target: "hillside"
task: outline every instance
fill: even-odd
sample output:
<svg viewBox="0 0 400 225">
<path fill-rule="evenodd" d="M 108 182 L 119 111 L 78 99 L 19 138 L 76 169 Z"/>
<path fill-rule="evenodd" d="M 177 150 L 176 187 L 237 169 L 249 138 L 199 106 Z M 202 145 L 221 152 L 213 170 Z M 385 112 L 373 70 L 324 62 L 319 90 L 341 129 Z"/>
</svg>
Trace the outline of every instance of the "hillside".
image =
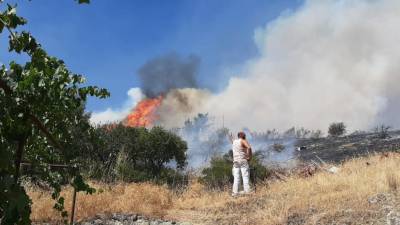
<svg viewBox="0 0 400 225">
<path fill-rule="evenodd" d="M 296 144 L 296 146 L 304 146 L 300 152 L 296 152 L 296 156 L 302 161 L 316 160 L 316 155 L 325 161 L 333 163 L 339 163 L 355 157 L 365 156 L 377 152 L 385 152 L 396 151 L 400 149 L 400 131 L 392 131 L 385 133 L 380 132 L 368 133 L 363 133 L 348 135 L 343 137 L 329 138 L 331 137 L 315 139 L 299 139 Z"/>
<path fill-rule="evenodd" d="M 400 171 L 400 154 L 395 153 L 371 155 L 365 158 L 352 159 L 340 165 L 339 173 L 335 174 L 319 171 L 312 176 L 306 178 L 294 174 L 282 180 L 270 180 L 263 184 L 258 184 L 257 190 L 254 194 L 237 198 L 229 197 L 229 187 L 223 192 L 206 190 L 205 187 L 193 180 L 189 187 L 181 192 L 175 192 L 164 187 L 150 184 L 119 184 L 115 185 L 93 184 L 99 191 L 93 195 L 78 195 L 77 220 L 83 220 L 103 214 L 119 213 L 126 214 L 136 213 L 150 217 L 172 221 L 188 222 L 192 224 L 289 224 L 293 225 L 302 224 L 400 224 L 400 207 L 398 193 L 400 186 L 400 175 L 396 172 Z M 57 214 L 51 209 L 51 201 L 47 193 L 36 189 L 31 189 L 29 193 L 33 200 L 33 211 L 32 218 L 36 221 L 45 221 L 56 218 Z M 66 202 L 70 202 L 70 190 L 66 189 L 64 193 L 66 197 Z M 140 224 L 135 222 L 127 223 L 120 224 Z"/>
</svg>

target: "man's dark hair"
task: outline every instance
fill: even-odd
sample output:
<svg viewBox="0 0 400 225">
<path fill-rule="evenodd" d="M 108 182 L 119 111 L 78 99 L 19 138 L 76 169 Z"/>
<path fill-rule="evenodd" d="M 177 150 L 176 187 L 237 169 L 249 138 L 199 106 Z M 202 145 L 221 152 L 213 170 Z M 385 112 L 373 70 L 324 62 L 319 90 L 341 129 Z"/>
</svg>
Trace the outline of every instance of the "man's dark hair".
<svg viewBox="0 0 400 225">
<path fill-rule="evenodd" d="M 241 132 L 238 132 L 238 138 L 245 139 L 246 139 L 246 135 L 243 131 L 239 131 Z"/>
</svg>

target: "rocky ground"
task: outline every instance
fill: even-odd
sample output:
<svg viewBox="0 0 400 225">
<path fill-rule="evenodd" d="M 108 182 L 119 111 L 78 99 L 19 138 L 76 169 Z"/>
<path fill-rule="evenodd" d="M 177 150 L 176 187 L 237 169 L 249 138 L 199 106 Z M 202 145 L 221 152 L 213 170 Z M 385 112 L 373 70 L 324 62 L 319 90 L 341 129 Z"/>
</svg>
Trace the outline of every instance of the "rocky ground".
<svg viewBox="0 0 400 225">
<path fill-rule="evenodd" d="M 170 221 L 166 220 L 156 219 L 147 218 L 139 215 L 133 214 L 123 214 L 115 213 L 111 215 L 105 215 L 101 214 L 89 220 L 83 221 L 75 224 L 80 225 L 191 225 L 191 223 L 183 222 Z"/>
</svg>

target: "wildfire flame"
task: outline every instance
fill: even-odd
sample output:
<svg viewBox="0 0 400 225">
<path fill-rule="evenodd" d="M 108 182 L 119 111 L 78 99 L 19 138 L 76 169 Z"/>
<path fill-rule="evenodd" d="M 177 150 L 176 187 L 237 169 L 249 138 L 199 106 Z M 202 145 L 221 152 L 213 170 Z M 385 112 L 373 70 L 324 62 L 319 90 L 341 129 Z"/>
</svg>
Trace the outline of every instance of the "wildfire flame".
<svg viewBox="0 0 400 225">
<path fill-rule="evenodd" d="M 137 104 L 132 112 L 127 117 L 125 121 L 125 125 L 127 126 L 136 127 L 147 127 L 153 125 L 154 121 L 156 121 L 158 117 L 157 116 L 156 111 L 157 109 L 160 105 L 163 99 L 164 98 L 160 95 L 159 97 L 153 98 L 144 99 Z"/>
</svg>

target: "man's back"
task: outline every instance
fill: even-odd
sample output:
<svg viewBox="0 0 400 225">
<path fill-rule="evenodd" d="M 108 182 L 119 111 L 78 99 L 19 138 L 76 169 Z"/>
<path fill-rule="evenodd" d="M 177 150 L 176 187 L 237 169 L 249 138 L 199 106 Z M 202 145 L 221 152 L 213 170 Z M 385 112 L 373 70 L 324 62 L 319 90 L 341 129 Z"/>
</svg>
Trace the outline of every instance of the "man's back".
<svg viewBox="0 0 400 225">
<path fill-rule="evenodd" d="M 242 143 L 242 139 L 238 138 L 240 139 L 235 139 L 232 144 L 233 157 L 233 161 L 236 162 L 240 162 L 247 161 L 246 158 L 246 153 Z"/>
</svg>

